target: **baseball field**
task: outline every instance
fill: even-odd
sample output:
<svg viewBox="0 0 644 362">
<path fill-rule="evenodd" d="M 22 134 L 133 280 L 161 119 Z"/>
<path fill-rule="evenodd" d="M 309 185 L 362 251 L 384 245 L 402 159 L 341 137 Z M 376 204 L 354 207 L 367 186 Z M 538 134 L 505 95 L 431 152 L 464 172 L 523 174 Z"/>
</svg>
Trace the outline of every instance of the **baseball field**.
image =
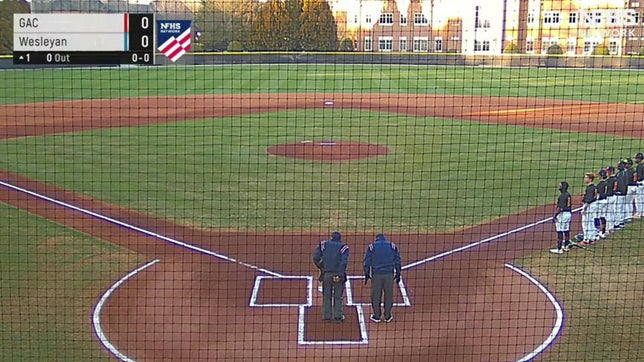
<svg viewBox="0 0 644 362">
<path fill-rule="evenodd" d="M 330 358 L 353 360 L 632 360 L 641 353 L 643 278 L 642 220 L 635 220 L 588 251 L 579 249 L 560 256 L 547 253 L 556 239 L 551 219 L 559 181 L 568 179 L 579 208 L 583 175 L 644 150 L 644 72 L 631 70 L 320 64 L 250 65 L 8 70 L 0 72 L 0 214 L 1 327 L 2 359 L 241 360 L 310 360 Z M 362 279 L 362 255 L 377 232 L 384 232 L 402 249 L 403 281 L 395 290 L 394 323 L 370 324 L 369 292 Z M 324 323 L 311 252 L 333 230 L 340 230 L 351 251 L 344 323 Z M 580 232 L 579 215 L 574 215 L 573 232 Z"/>
</svg>

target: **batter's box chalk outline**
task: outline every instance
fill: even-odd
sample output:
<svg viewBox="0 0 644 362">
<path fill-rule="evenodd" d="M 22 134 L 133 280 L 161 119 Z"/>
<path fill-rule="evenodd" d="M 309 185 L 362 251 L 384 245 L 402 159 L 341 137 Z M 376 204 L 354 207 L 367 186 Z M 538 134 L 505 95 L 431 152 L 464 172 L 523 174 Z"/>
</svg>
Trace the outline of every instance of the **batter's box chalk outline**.
<svg viewBox="0 0 644 362">
<path fill-rule="evenodd" d="M 252 307 L 299 307 L 303 306 L 305 307 L 312 306 L 313 296 L 313 278 L 310 276 L 256 276 L 252 292 L 250 297 L 249 306 Z M 257 299 L 263 279 L 274 280 L 305 280 L 307 285 L 306 290 L 306 304 L 298 303 L 258 303 Z"/>
<path fill-rule="evenodd" d="M 359 328 L 360 328 L 360 340 L 355 341 L 343 340 L 333 340 L 317 341 L 305 340 L 305 315 L 307 306 L 303 305 L 299 307 L 298 328 L 298 345 L 363 345 L 369 343 L 365 315 L 362 306 L 359 305 L 355 306 L 357 312 Z"/>
<path fill-rule="evenodd" d="M 359 328 L 360 328 L 360 340 L 355 341 L 339 340 L 313 341 L 305 340 L 305 318 L 306 308 L 312 307 L 313 303 L 314 279 L 310 276 L 256 276 L 249 302 L 249 307 L 260 307 L 264 308 L 271 307 L 298 307 L 298 345 L 345 345 L 368 344 L 368 336 L 365 315 L 362 304 L 347 304 L 347 307 L 355 307 L 357 312 Z M 306 281 L 306 303 L 302 304 L 288 303 L 258 303 L 258 296 L 262 283 L 266 280 L 285 280 L 302 280 Z M 350 280 L 348 280 L 345 288 L 348 300 L 352 294 Z M 352 277 L 351 276 L 347 279 L 358 279 L 358 276 Z"/>
<path fill-rule="evenodd" d="M 347 306 L 358 306 L 362 307 L 367 306 L 371 306 L 371 302 L 362 303 L 355 301 L 353 295 L 351 285 L 355 279 L 364 282 L 364 276 L 348 276 L 348 281 L 346 290 L 347 298 Z M 411 307 L 411 302 L 404 283 L 404 278 L 398 283 L 397 283 L 401 297 L 402 297 L 402 303 L 398 302 L 393 304 L 393 306 L 402 307 Z"/>
</svg>

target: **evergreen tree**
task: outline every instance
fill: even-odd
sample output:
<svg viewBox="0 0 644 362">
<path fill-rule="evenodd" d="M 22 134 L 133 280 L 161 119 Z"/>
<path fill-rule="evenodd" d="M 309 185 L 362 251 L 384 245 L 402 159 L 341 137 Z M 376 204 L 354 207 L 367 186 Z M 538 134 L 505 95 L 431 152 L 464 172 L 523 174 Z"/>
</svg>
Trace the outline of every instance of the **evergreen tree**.
<svg viewBox="0 0 644 362">
<path fill-rule="evenodd" d="M 300 48 L 298 35 L 299 31 L 300 23 L 301 6 L 299 0 L 269 0 L 261 5 L 252 27 L 251 43 L 256 50 L 275 50 L 284 51 L 297 50 Z"/>
<path fill-rule="evenodd" d="M 226 49 L 231 41 L 239 41 L 245 47 L 249 47 L 250 43 L 250 35 L 252 23 L 259 6 L 258 2 L 254 0 L 238 0 L 233 2 L 229 0 L 203 0 L 195 18 L 195 25 L 201 34 L 199 42 L 203 44 L 206 49 L 216 49 L 221 50 Z"/>
<path fill-rule="evenodd" d="M 302 49 L 312 51 L 322 51 L 337 50 L 338 45 L 337 32 L 337 26 L 329 5 L 325 0 L 304 0 L 300 31 Z"/>
<path fill-rule="evenodd" d="M 20 0 L 5 0 L 0 2 L 0 54 L 8 54 L 13 52 L 13 15 L 17 13 L 30 13 L 30 6 L 28 2 Z"/>
</svg>

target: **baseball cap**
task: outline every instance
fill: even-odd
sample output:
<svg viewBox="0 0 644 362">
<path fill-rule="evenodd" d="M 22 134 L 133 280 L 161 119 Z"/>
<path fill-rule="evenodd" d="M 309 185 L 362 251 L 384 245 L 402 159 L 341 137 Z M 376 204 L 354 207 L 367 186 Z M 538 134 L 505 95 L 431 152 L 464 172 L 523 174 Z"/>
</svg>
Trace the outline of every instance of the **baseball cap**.
<svg viewBox="0 0 644 362">
<path fill-rule="evenodd" d="M 640 159 L 640 160 L 644 159 L 644 154 L 640 152 L 639 152 L 635 155 L 635 159 Z"/>
</svg>

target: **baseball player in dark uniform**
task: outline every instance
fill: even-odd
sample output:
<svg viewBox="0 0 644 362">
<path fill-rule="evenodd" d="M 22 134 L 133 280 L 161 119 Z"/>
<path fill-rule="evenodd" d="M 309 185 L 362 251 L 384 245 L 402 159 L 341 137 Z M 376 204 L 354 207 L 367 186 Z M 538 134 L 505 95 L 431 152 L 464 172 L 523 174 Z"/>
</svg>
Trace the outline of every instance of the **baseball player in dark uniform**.
<svg viewBox="0 0 644 362">
<path fill-rule="evenodd" d="M 399 250 L 397 246 L 386 238 L 384 234 L 380 233 L 376 236 L 376 240 L 367 247 L 364 258 L 364 268 L 365 282 L 370 279 L 372 280 L 371 289 L 371 301 L 373 312 L 369 318 L 374 322 L 379 323 L 382 317 L 381 300 L 384 292 L 384 322 L 391 322 L 393 319 L 392 313 L 393 299 L 393 282 L 399 283 L 401 279 L 401 259 Z"/>
<path fill-rule="evenodd" d="M 615 168 L 612 166 L 607 166 L 605 169 L 607 173 L 607 188 L 606 192 L 608 205 L 607 207 L 606 220 L 606 234 L 608 234 L 614 230 L 615 225 L 617 218 L 617 198 L 614 193 L 616 188 L 616 183 Z"/>
<path fill-rule="evenodd" d="M 324 320 L 334 320 L 340 322 L 345 319 L 343 311 L 343 295 L 347 278 L 346 271 L 349 258 L 349 247 L 342 240 L 340 232 L 334 231 L 331 236 L 331 239 L 320 242 L 313 253 L 313 263 L 320 269 L 321 273 L 320 278 L 322 282 L 323 294 L 323 316 Z"/>
<path fill-rule="evenodd" d="M 633 166 L 633 161 L 630 157 L 625 160 L 625 169 L 627 184 L 627 192 L 625 201 L 626 203 L 624 211 L 626 221 L 630 221 L 634 215 L 635 205 L 634 205 L 636 197 L 638 185 L 636 169 Z"/>
<path fill-rule="evenodd" d="M 607 234 L 606 219 L 608 211 L 608 202 L 607 198 L 608 192 L 608 174 L 605 169 L 600 169 L 597 174 L 600 180 L 597 184 L 597 198 L 596 203 L 597 205 L 595 219 L 595 225 L 598 230 L 598 234 L 599 238 L 606 238 Z"/>
<path fill-rule="evenodd" d="M 640 152 L 635 155 L 635 160 L 636 164 L 635 171 L 636 169 L 637 187 L 637 191 L 635 199 L 635 210 L 634 217 L 639 218 L 644 218 L 644 154 Z"/>
<path fill-rule="evenodd" d="M 595 212 L 595 208 L 594 204 L 597 198 L 597 189 L 594 183 L 595 174 L 591 173 L 585 173 L 584 182 L 587 185 L 582 199 L 583 207 L 581 212 L 582 218 L 583 239 L 580 244 L 587 245 L 597 241 L 596 229 L 594 221 Z"/>
<path fill-rule="evenodd" d="M 626 160 L 622 160 L 618 162 L 618 171 L 616 175 L 616 181 L 614 189 L 614 194 L 616 197 L 616 216 L 614 228 L 618 229 L 624 226 L 627 217 L 626 212 L 626 196 L 628 189 L 628 180 L 625 168 Z"/>
<path fill-rule="evenodd" d="M 555 214 L 553 218 L 557 235 L 557 249 L 550 249 L 550 252 L 556 254 L 561 254 L 565 251 L 568 251 L 571 243 L 570 238 L 570 226 L 572 218 L 572 195 L 568 192 L 569 184 L 565 181 L 561 181 L 558 187 L 560 193 L 555 206 Z"/>
</svg>

